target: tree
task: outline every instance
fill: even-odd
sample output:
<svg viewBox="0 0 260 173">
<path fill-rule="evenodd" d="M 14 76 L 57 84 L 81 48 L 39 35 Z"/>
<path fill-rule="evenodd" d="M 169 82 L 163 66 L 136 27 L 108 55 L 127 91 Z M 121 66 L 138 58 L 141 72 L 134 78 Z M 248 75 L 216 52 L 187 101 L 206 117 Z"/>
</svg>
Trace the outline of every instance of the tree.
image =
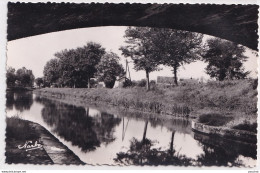
<svg viewBox="0 0 260 173">
<path fill-rule="evenodd" d="M 92 42 L 88 42 L 86 46 L 77 48 L 78 49 L 65 50 L 61 52 L 56 53 L 55 56 L 59 59 L 60 63 L 61 71 L 62 71 L 61 80 L 64 84 L 65 85 L 72 87 L 72 86 L 77 87 L 84 87 L 88 85 L 88 88 L 90 88 L 90 78 L 93 77 L 96 71 L 96 66 L 100 61 L 101 57 L 105 54 L 105 49 L 99 44 Z"/>
<path fill-rule="evenodd" d="M 35 81 L 36 85 L 40 88 L 44 83 L 44 82 L 43 78 L 39 78 L 41 77 L 35 79 Z"/>
<path fill-rule="evenodd" d="M 58 81 L 60 77 L 61 72 L 60 71 L 60 66 L 59 61 L 56 57 L 55 59 L 52 59 L 48 61 L 44 67 L 44 72 L 43 70 L 45 84 L 48 86 L 52 85 L 54 83 L 58 83 Z"/>
<path fill-rule="evenodd" d="M 152 45 L 156 45 L 156 49 L 155 47 L 154 50 L 159 52 L 161 58 L 160 60 L 163 65 L 169 66 L 173 68 L 174 78 L 174 82 L 177 86 L 178 84 L 177 73 L 178 68 L 182 65 L 191 63 L 200 58 L 202 43 L 201 45 L 203 36 L 202 34 L 179 30 L 168 29 L 162 28 L 164 29 L 158 29 L 153 39 L 155 43 Z"/>
<path fill-rule="evenodd" d="M 155 46 L 153 40 L 153 36 L 155 32 L 156 28 L 140 27 L 128 27 L 125 32 L 125 36 L 127 45 L 125 46 L 120 47 L 120 49 L 125 57 L 131 57 L 134 63 L 134 69 L 138 71 L 140 70 L 144 70 L 146 74 L 147 84 L 147 90 L 150 90 L 149 74 L 154 71 L 156 70 L 160 70 L 158 67 L 158 61 L 155 59 L 158 58 L 157 53 L 154 49 Z"/>
<path fill-rule="evenodd" d="M 233 43 L 232 42 L 223 40 L 219 38 L 214 38 L 207 40 L 207 49 L 204 55 L 203 56 L 204 61 L 209 63 L 208 64 L 206 68 L 206 73 L 210 75 L 211 78 L 216 78 L 216 79 L 221 81 L 227 79 L 244 79 L 249 73 L 250 72 L 244 70 L 243 66 L 243 62 L 249 57 L 244 56 L 245 49 L 243 46 Z"/>
<path fill-rule="evenodd" d="M 97 71 L 95 76 L 97 77 L 99 81 L 104 81 L 106 87 L 109 88 L 113 88 L 114 85 L 117 77 L 120 76 L 122 76 L 124 74 L 124 70 L 122 65 L 118 63 L 120 58 L 115 53 L 111 52 L 110 53 L 106 53 L 102 58 L 98 65 L 97 66 Z"/>
<path fill-rule="evenodd" d="M 16 71 L 16 76 L 17 80 L 19 80 L 20 81 L 22 86 L 25 87 L 32 87 L 34 82 L 35 77 L 34 76 L 32 72 L 32 70 L 29 70 L 24 67 L 21 68 Z"/>
<path fill-rule="evenodd" d="M 6 75 L 6 79 L 7 87 L 11 87 L 15 86 L 16 77 L 15 73 L 15 69 L 11 67 L 10 66 L 7 70 Z"/>
</svg>

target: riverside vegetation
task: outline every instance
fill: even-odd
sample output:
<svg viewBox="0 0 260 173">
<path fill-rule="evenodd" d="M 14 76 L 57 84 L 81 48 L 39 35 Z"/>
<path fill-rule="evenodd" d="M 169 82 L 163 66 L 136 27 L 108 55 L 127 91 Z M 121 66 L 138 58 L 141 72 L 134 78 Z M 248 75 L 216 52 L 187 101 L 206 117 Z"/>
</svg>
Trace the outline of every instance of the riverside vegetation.
<svg viewBox="0 0 260 173">
<path fill-rule="evenodd" d="M 256 132 L 257 106 L 257 80 L 247 79 L 242 80 L 216 81 L 210 81 L 206 83 L 188 84 L 184 83 L 178 86 L 172 87 L 165 87 L 157 85 L 152 86 L 150 91 L 146 91 L 144 87 L 114 88 L 115 89 L 101 88 L 94 88 L 90 89 L 82 88 L 45 88 L 34 91 L 39 95 L 70 99 L 74 98 L 89 102 L 104 103 L 122 107 L 128 109 L 130 108 L 142 111 L 163 114 L 169 114 L 176 118 L 176 116 L 197 118 L 197 121 L 208 125 L 217 126 L 222 126 L 231 128 Z"/>
</svg>

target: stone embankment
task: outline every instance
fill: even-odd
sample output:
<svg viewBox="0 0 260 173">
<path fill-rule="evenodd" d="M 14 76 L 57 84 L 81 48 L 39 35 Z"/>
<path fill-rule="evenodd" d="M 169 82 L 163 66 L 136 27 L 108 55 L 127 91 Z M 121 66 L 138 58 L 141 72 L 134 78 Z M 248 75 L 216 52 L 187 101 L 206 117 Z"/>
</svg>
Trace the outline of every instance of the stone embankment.
<svg viewBox="0 0 260 173">
<path fill-rule="evenodd" d="M 86 164 L 80 160 L 78 156 L 77 156 L 66 146 L 62 143 L 54 136 L 50 132 L 40 125 L 36 123 L 27 120 L 19 119 L 19 124 L 26 124 L 32 130 L 28 132 L 26 131 L 23 133 L 30 133 L 37 134 L 36 138 L 32 139 L 23 139 L 22 141 L 18 134 L 13 134 L 14 137 L 11 138 L 7 136 L 6 141 L 6 163 L 14 163 L 37 164 L 64 164 L 68 165 L 70 164 L 81 165 Z M 17 128 L 13 126 L 9 128 Z M 21 128 L 20 130 L 26 130 Z"/>
<path fill-rule="evenodd" d="M 224 127 L 211 126 L 196 122 L 197 121 L 192 121 L 192 130 L 206 134 L 211 135 L 215 135 L 223 137 L 228 139 L 237 140 L 249 143 L 253 143 L 256 144 L 257 142 L 257 136 L 255 133 L 247 131 L 242 130 L 232 129 Z"/>
<path fill-rule="evenodd" d="M 83 164 L 85 163 L 81 161 L 78 156 L 77 156 L 68 148 L 55 137 L 48 131 L 43 127 L 38 124 L 34 123 L 33 126 L 35 126 L 35 130 L 36 130 L 39 132 L 40 136 L 40 142 L 42 142 L 43 146 L 44 149 L 55 165 L 56 164 L 75 164 L 80 165 L 78 164 Z"/>
</svg>

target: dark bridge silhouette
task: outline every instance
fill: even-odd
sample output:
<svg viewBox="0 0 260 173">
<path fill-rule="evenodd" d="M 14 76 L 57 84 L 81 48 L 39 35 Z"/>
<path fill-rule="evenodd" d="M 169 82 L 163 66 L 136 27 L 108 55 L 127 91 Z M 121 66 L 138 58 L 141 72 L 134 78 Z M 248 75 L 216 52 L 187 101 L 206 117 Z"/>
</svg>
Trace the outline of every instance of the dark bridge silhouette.
<svg viewBox="0 0 260 173">
<path fill-rule="evenodd" d="M 195 5 L 173 4 L 111 4 L 107 3 L 103 4 L 99 3 L 84 4 L 52 3 L 8 3 L 8 39 L 9 41 L 21 38 L 52 32 L 78 28 L 101 26 L 140 26 L 161 27 L 184 30 L 206 34 L 229 40 L 243 45 L 255 50 L 257 50 L 258 41 L 257 43 L 258 36 L 257 32 L 258 26 L 257 22 L 258 18 L 258 5 Z"/>
</svg>

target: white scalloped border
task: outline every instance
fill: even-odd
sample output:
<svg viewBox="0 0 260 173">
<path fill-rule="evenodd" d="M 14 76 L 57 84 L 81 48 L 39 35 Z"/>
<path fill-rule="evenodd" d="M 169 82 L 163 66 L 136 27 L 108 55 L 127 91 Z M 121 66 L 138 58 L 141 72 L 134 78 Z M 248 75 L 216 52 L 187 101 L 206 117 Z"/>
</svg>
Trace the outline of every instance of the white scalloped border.
<svg viewBox="0 0 260 173">
<path fill-rule="evenodd" d="M 5 130 L 6 126 L 5 119 L 5 94 L 6 86 L 5 79 L 6 81 L 5 72 L 6 57 L 7 35 L 7 6 L 8 0 L 0 0 L 0 171 L 5 170 L 55 170 L 62 169 L 71 170 L 94 169 L 110 170 L 115 169 L 126 169 L 130 170 L 141 169 L 159 169 L 154 166 L 146 166 L 142 167 L 130 166 L 123 167 L 117 166 L 102 165 L 102 167 L 98 165 L 93 166 L 89 165 L 82 166 L 72 165 L 35 165 L 13 164 L 5 164 Z M 156 3 L 161 4 L 166 3 L 181 4 L 223 4 L 227 5 L 236 4 L 240 4 L 244 5 L 255 4 L 259 5 L 258 0 L 138 0 L 115 0 L 111 1 L 105 0 L 30 0 L 32 1 L 24 0 L 9 0 L 9 2 L 30 2 L 34 3 L 43 2 L 54 2 L 58 3 L 62 2 L 73 3 L 92 3 L 90 2 L 105 3 L 107 2 L 112 3 Z M 198 171 L 206 167 L 187 167 L 165 166 L 160 166 L 160 169 L 173 170 L 196 170 Z M 259 170 L 259 166 L 260 162 L 258 158 L 257 167 L 254 169 L 245 169 L 221 167 L 208 167 L 205 169 L 217 169 L 222 171 L 225 170 L 231 171 L 242 170 L 246 171 L 249 170 Z M 259 70 L 260 61 L 258 57 L 258 78 L 260 77 Z M 257 157 L 260 158 L 260 150 L 258 146 L 257 153 Z M 260 88 L 258 84 L 258 92 L 260 94 Z M 260 109 L 260 104 L 258 101 L 258 109 Z M 258 34 L 260 30 L 258 26 Z M 258 115 L 258 123 L 260 119 Z M 260 136 L 258 132 L 258 140 Z M 258 24 L 260 21 L 258 17 Z M 258 49 L 259 47 L 259 40 L 258 42 Z M 258 94 L 258 99 L 260 95 Z M 258 130 L 259 132 L 259 125 Z"/>
</svg>

